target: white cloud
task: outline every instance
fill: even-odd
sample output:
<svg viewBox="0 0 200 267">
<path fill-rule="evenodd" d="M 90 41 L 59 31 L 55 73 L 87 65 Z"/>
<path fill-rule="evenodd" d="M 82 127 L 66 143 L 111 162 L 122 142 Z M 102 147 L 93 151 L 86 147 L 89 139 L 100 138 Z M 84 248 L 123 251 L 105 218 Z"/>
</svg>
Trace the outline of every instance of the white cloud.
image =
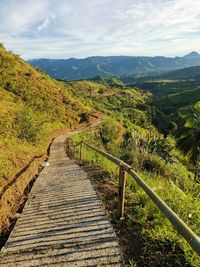
<svg viewBox="0 0 200 267">
<path fill-rule="evenodd" d="M 45 27 L 46 29 L 49 23 L 49 17 L 48 17 L 46 18 L 45 18 L 43 22 L 39 25 L 37 29 L 38 29 L 39 32 L 45 29 Z"/>
<path fill-rule="evenodd" d="M 5 33 L 9 36 L 10 35 L 17 35 L 22 33 L 30 29 L 34 24 L 38 22 L 43 15 L 47 10 L 48 5 L 48 1 L 34 0 L 24 1 L 26 0 L 0 0 L 0 33 Z"/>
<path fill-rule="evenodd" d="M 76 57 L 83 57 L 93 55 L 159 55 L 178 55 L 183 54 L 192 50 L 198 50 L 200 46 L 200 0 L 122 0 L 117 1 L 113 0 L 59 0 L 61 1 L 53 0 L 0 0 L 0 38 L 7 48 L 21 54 L 24 58 L 41 57 L 59 58 Z"/>
</svg>

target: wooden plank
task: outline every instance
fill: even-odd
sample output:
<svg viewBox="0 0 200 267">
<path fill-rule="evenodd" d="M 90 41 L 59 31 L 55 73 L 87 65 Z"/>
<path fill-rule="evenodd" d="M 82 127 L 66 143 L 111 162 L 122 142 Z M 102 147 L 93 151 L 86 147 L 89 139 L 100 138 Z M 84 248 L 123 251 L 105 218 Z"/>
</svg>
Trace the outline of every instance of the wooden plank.
<svg viewBox="0 0 200 267">
<path fill-rule="evenodd" d="M 120 166 L 119 171 L 119 180 L 118 197 L 118 207 L 119 217 L 122 218 L 124 217 L 124 207 L 125 195 L 126 179 L 126 173 L 123 167 L 124 166 Z"/>
<path fill-rule="evenodd" d="M 50 151 L 49 166 L 45 167 L 32 188 L 29 198 L 19 219 L 0 255 L 0 266 L 5 267 L 18 266 L 22 267 L 29 266 L 100 266 L 124 266 L 119 247 L 118 240 L 111 224 L 102 207 L 101 201 L 86 174 L 82 169 L 66 156 L 64 144 L 66 137 L 62 136 L 54 140 Z"/>
<path fill-rule="evenodd" d="M 82 156 L 83 158 L 82 152 L 83 146 L 83 142 L 81 140 L 80 147 L 80 152 L 79 163 L 82 164 Z"/>
</svg>

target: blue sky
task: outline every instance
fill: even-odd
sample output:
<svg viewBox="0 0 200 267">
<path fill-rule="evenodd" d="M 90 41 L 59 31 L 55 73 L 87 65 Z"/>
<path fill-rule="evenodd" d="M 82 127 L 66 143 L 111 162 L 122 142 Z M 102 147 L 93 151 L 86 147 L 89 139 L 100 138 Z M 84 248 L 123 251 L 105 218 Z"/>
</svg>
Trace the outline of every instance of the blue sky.
<svg viewBox="0 0 200 267">
<path fill-rule="evenodd" d="M 173 56 L 178 55 L 183 55 L 194 50 L 200 52 L 200 0 L 88 0 L 0 0 L 0 40 L 6 48 L 10 50 L 26 59 L 31 58 L 63 58 L 76 57 L 81 58 L 96 55 L 146 55 L 150 56 L 157 55 Z"/>
</svg>

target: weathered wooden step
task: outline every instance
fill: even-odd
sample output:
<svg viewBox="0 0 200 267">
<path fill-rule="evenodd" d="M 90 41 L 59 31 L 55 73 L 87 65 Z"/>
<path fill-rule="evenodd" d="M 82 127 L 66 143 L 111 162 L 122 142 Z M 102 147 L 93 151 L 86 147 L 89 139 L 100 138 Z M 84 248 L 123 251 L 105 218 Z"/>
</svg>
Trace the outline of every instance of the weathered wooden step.
<svg viewBox="0 0 200 267">
<path fill-rule="evenodd" d="M 0 266 L 8 267 L 55 266 L 124 266 L 117 238 L 115 233 L 102 207 L 101 200 L 92 186 L 85 172 L 77 165 L 66 157 L 64 149 L 65 136 L 55 139 L 51 147 L 51 152 L 49 160 L 49 166 L 45 167 L 32 188 L 29 198 L 21 215 L 17 222 L 15 227 L 10 236 L 0 255 Z"/>
</svg>

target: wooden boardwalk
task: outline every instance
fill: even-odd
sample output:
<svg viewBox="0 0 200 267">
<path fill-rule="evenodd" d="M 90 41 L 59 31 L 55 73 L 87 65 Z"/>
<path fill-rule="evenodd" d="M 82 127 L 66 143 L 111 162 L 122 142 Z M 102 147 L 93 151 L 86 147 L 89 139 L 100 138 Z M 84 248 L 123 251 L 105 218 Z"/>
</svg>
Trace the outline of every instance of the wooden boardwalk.
<svg viewBox="0 0 200 267">
<path fill-rule="evenodd" d="M 41 266 L 124 266 L 122 260 L 116 235 L 104 211 L 99 197 L 93 188 L 85 172 L 77 165 L 66 157 L 64 149 L 64 142 L 66 137 L 62 136 L 55 139 L 51 147 L 51 151 L 49 161 L 50 165 L 44 168 L 34 185 L 32 189 L 28 200 L 20 217 L 5 246 L 0 253 L 0 266 L 10 267 Z"/>
</svg>

